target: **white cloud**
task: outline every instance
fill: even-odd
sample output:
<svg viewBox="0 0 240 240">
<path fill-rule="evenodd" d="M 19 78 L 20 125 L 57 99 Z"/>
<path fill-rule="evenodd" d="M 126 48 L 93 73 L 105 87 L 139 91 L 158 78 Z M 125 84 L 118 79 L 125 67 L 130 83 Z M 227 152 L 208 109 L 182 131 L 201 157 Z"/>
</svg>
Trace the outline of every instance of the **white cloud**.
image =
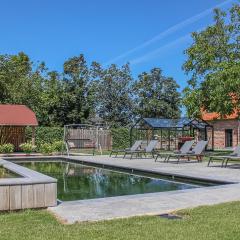
<svg viewBox="0 0 240 240">
<path fill-rule="evenodd" d="M 169 43 L 146 54 L 140 57 L 136 58 L 133 59 L 129 61 L 131 65 L 135 65 L 144 62 L 149 61 L 149 60 L 154 58 L 160 55 L 162 52 L 177 46 L 180 44 L 184 43 L 191 40 L 191 34 L 187 34 L 187 35 L 181 37 Z"/>
<path fill-rule="evenodd" d="M 121 59 L 122 59 L 133 53 L 138 51 L 154 43 L 179 30 L 189 25 L 194 23 L 208 15 L 212 13 L 213 9 L 218 8 L 220 8 L 231 3 L 236 0 L 227 0 L 220 4 L 218 4 L 216 5 L 211 8 L 207 9 L 202 12 L 191 17 L 175 25 L 160 33 L 154 37 L 138 46 L 137 46 L 126 52 L 112 59 L 105 63 L 104 64 L 104 65 L 108 65 L 112 63 L 115 63 Z"/>
</svg>

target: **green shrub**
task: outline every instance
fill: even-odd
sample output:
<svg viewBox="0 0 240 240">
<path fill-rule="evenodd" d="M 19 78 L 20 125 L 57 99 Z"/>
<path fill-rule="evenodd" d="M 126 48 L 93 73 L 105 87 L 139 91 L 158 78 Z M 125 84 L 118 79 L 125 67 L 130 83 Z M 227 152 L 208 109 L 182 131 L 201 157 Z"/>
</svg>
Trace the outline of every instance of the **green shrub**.
<svg viewBox="0 0 240 240">
<path fill-rule="evenodd" d="M 64 129 L 63 127 L 36 127 L 35 132 L 35 142 L 38 147 L 43 143 L 51 143 L 51 144 L 57 141 L 63 141 Z M 31 128 L 27 128 L 26 130 L 26 134 L 27 140 L 31 140 L 32 136 L 32 130 Z"/>
<path fill-rule="evenodd" d="M 5 144 L 0 145 L 0 153 L 12 153 L 14 150 L 14 145 L 9 143 Z"/>
<path fill-rule="evenodd" d="M 130 132 L 129 128 L 125 128 L 124 127 L 120 128 L 115 128 L 111 129 L 112 139 L 112 147 L 113 149 L 120 148 L 128 148 L 130 144 Z"/>
<path fill-rule="evenodd" d="M 22 151 L 28 154 L 30 154 L 30 153 L 35 151 L 36 150 L 36 146 L 34 145 L 31 144 L 33 143 L 27 142 L 22 144 L 21 143 L 20 147 Z"/>
<path fill-rule="evenodd" d="M 47 154 L 52 154 L 54 152 L 54 148 L 52 144 L 48 143 L 42 143 L 39 147 L 39 149 L 40 153 Z"/>
<path fill-rule="evenodd" d="M 52 145 L 52 146 L 54 150 L 54 151 L 59 153 L 64 151 L 65 149 L 65 145 L 63 141 L 55 141 Z"/>
</svg>

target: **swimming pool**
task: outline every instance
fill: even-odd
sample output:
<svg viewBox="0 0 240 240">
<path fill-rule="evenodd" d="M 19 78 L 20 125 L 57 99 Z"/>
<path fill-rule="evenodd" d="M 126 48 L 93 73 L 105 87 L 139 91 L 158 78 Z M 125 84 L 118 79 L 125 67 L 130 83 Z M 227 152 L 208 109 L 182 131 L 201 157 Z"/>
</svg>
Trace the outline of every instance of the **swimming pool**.
<svg viewBox="0 0 240 240">
<path fill-rule="evenodd" d="M 0 166 L 0 178 L 15 178 L 22 177 L 16 173 L 13 172 L 8 169 L 4 168 L 5 167 Z"/>
<path fill-rule="evenodd" d="M 64 201 L 88 199 L 100 198 L 147 193 L 173 191 L 200 187 L 200 184 L 192 183 L 187 183 L 165 179 L 154 176 L 149 176 L 146 174 L 134 173 L 134 174 L 117 169 L 108 169 L 76 163 L 61 160 L 55 161 L 41 161 L 24 162 L 16 163 L 57 179 L 57 196 L 59 200 Z"/>
</svg>

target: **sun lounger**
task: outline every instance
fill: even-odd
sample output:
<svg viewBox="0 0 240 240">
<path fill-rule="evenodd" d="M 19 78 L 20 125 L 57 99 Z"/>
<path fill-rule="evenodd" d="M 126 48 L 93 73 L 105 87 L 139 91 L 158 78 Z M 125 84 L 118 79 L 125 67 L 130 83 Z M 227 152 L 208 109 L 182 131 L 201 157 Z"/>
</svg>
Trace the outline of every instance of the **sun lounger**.
<svg viewBox="0 0 240 240">
<path fill-rule="evenodd" d="M 229 161 L 240 161 L 240 146 L 237 146 L 231 154 L 227 155 L 218 156 L 218 155 L 211 156 L 209 159 L 208 166 L 209 166 L 211 162 L 218 161 L 222 161 L 221 167 L 225 166 L 226 167 Z"/>
<path fill-rule="evenodd" d="M 121 149 L 116 149 L 111 151 L 110 156 L 111 157 L 113 153 L 115 153 L 115 157 L 117 157 L 118 153 L 125 153 L 127 151 L 137 151 L 140 147 L 142 143 L 142 140 L 137 140 L 132 146 L 131 148 Z"/>
<path fill-rule="evenodd" d="M 145 147 L 147 148 L 137 150 L 135 151 L 130 150 L 126 151 L 125 150 L 124 159 L 127 155 L 131 155 L 130 159 L 131 157 L 131 160 L 134 154 L 137 156 L 141 157 L 143 155 L 147 155 L 145 154 L 150 153 L 153 157 L 154 158 L 155 149 L 158 142 L 158 140 L 151 140 L 147 146 Z"/>
<path fill-rule="evenodd" d="M 203 140 L 199 141 L 196 145 L 192 150 L 193 151 L 188 151 L 188 152 L 184 154 L 178 153 L 180 154 L 175 154 L 174 156 L 170 156 L 167 160 L 167 163 L 172 157 L 177 158 L 177 159 L 178 164 L 181 158 L 186 158 L 186 156 L 189 161 L 190 159 L 190 157 L 196 157 L 196 158 L 199 162 L 202 161 L 202 157 L 204 156 L 204 152 L 206 147 L 208 143 L 208 141 L 204 141 Z"/>
<path fill-rule="evenodd" d="M 177 150 L 171 153 L 159 153 L 156 155 L 155 162 L 157 161 L 158 157 L 163 158 L 164 158 L 164 162 L 169 161 L 167 160 L 171 157 L 173 157 L 180 154 L 187 154 L 191 149 L 193 145 L 194 141 L 195 140 L 190 140 L 192 141 L 186 141 L 179 150 Z"/>
</svg>

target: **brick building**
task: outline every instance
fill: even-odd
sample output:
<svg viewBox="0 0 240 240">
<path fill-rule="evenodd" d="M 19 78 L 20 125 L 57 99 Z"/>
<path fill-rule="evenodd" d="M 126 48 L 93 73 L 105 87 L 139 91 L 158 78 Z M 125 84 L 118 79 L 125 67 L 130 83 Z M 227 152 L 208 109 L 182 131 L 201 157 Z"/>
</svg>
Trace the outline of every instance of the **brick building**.
<svg viewBox="0 0 240 240">
<path fill-rule="evenodd" d="M 223 119 L 219 117 L 220 116 L 216 113 L 209 113 L 206 112 L 202 113 L 202 119 L 206 121 L 213 126 L 214 130 L 214 139 L 213 137 L 214 144 L 213 144 L 215 149 L 220 149 L 236 147 L 239 143 L 240 131 L 240 121 L 237 112 L 234 113 L 228 116 Z M 207 134 L 211 136 L 211 133 Z"/>
</svg>

